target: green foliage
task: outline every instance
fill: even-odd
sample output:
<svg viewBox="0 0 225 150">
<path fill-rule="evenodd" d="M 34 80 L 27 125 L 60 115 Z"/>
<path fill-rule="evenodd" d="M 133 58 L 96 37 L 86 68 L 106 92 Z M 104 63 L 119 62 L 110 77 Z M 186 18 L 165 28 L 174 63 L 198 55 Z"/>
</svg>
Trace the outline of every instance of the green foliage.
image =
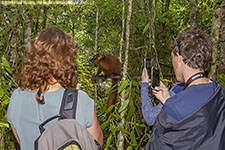
<svg viewBox="0 0 225 150">
<path fill-rule="evenodd" d="M 225 74 L 218 74 L 216 79 L 218 83 L 219 82 L 224 88 L 225 86 Z"/>
<path fill-rule="evenodd" d="M 9 127 L 9 125 L 6 119 L 7 105 L 8 105 L 11 93 L 10 89 L 13 88 L 15 88 L 14 82 L 12 82 L 11 77 L 11 68 L 7 60 L 3 57 L 2 56 L 0 67 L 0 100 L 1 98 L 0 105 L 0 117 L 1 115 L 0 122 L 0 133 L 5 136 L 1 137 L 1 141 L 0 146 L 2 150 L 14 149 L 18 149 L 18 146 L 14 137 L 11 132 L 11 130 Z"/>
<path fill-rule="evenodd" d="M 144 148 L 144 145 L 147 141 L 149 137 L 147 135 L 149 134 L 150 130 L 149 128 L 144 121 L 142 116 L 140 112 L 140 102 L 141 102 L 139 94 L 139 83 L 135 80 L 131 79 L 127 79 L 129 80 L 122 81 L 119 86 L 118 88 L 119 94 L 123 91 L 125 91 L 125 94 L 127 98 L 123 104 L 121 104 L 120 99 L 120 97 L 118 97 L 118 102 L 115 104 L 113 113 L 107 118 L 106 114 L 112 109 L 112 107 L 107 109 L 106 112 L 100 118 L 101 127 L 103 130 L 106 143 L 105 148 L 105 150 L 112 149 L 116 149 L 117 137 L 118 133 L 121 132 L 125 138 L 126 142 L 125 141 L 126 149 L 139 149 Z M 122 127 L 118 126 L 122 119 L 119 114 L 120 112 L 126 110 L 126 114 L 122 117 L 126 120 L 124 127 Z"/>
<path fill-rule="evenodd" d="M 78 60 L 77 58 L 78 66 L 78 84 L 82 87 L 80 88 L 89 94 L 89 95 L 93 95 L 94 91 L 94 85 L 91 81 L 90 79 L 94 71 L 93 68 L 85 57 L 81 55 L 78 55 Z"/>
<path fill-rule="evenodd" d="M 203 1 L 195 1 L 197 2 L 197 6 L 198 6 L 196 11 L 197 15 L 197 24 L 200 29 L 208 33 L 210 33 L 211 29 L 211 25 L 213 12 L 213 0 L 205 0 Z"/>
</svg>

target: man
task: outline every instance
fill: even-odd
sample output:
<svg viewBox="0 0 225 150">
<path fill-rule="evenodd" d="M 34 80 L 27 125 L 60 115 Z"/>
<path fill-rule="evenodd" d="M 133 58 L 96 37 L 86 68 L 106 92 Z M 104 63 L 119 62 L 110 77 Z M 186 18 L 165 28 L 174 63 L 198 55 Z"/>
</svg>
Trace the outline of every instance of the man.
<svg viewBox="0 0 225 150">
<path fill-rule="evenodd" d="M 185 82 L 184 84 L 180 84 L 173 87 L 169 92 L 165 85 L 161 82 L 159 87 L 152 90 L 154 94 L 161 102 L 158 106 L 152 107 L 146 100 L 146 88 L 146 84 L 148 81 L 148 76 L 145 68 L 144 71 L 143 69 L 141 91 L 142 95 L 142 103 L 148 103 L 151 108 L 146 110 L 147 106 L 142 104 L 142 109 L 145 121 L 154 123 L 152 128 L 151 137 L 146 145 L 145 149 L 156 150 L 221 150 L 225 148 L 225 88 L 218 84 L 218 83 L 207 78 L 204 72 L 204 69 L 210 60 L 212 52 L 212 45 L 205 34 L 196 29 L 192 29 L 178 35 L 171 43 L 172 54 L 172 62 L 177 81 Z M 153 114 L 156 117 L 152 117 Z"/>
</svg>

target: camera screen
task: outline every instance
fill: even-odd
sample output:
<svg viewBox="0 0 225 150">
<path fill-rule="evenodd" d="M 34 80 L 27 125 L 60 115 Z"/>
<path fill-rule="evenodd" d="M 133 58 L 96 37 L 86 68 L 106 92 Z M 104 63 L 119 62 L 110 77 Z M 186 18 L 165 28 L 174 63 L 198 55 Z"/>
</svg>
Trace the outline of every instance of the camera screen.
<svg viewBox="0 0 225 150">
<path fill-rule="evenodd" d="M 160 85 L 160 72 L 158 68 L 154 67 L 152 67 L 151 72 L 151 87 L 154 88 L 155 88 L 155 87 Z"/>
<path fill-rule="evenodd" d="M 147 70 L 148 72 L 149 77 L 150 76 L 151 70 L 151 63 L 150 58 L 145 58 L 144 61 L 144 66 Z"/>
</svg>

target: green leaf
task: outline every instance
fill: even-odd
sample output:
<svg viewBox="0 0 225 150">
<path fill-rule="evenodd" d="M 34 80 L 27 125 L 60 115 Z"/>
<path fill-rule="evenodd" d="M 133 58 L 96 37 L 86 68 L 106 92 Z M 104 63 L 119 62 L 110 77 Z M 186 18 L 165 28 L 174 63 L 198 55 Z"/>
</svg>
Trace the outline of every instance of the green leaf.
<svg viewBox="0 0 225 150">
<path fill-rule="evenodd" d="M 112 105 L 108 108 L 107 109 L 105 112 L 105 114 L 108 114 L 114 107 L 114 105 Z"/>
<path fill-rule="evenodd" d="M 7 106 L 8 105 L 10 100 L 7 98 L 3 101 L 2 101 L 1 105 L 3 106 Z"/>
<path fill-rule="evenodd" d="M 134 99 L 136 95 L 136 93 L 133 88 L 130 88 L 130 99 Z"/>
<path fill-rule="evenodd" d="M 129 85 L 127 80 L 125 80 L 125 82 L 124 80 L 118 90 L 118 94 L 119 93 L 122 91 Z"/>
<path fill-rule="evenodd" d="M 1 122 L 0 120 L 0 127 L 5 127 L 9 128 L 9 124 L 4 122 Z"/>
<path fill-rule="evenodd" d="M 143 0 L 138 1 L 140 2 L 140 5 L 142 9 L 143 9 L 145 5 L 145 1 Z"/>
<path fill-rule="evenodd" d="M 134 115 L 135 109 L 133 102 L 134 101 L 130 101 L 129 106 L 129 114 L 128 114 L 130 117 Z"/>
<path fill-rule="evenodd" d="M 129 99 L 127 99 L 127 101 L 126 99 L 121 107 L 120 107 L 118 112 L 121 113 L 126 107 L 127 109 L 127 107 L 129 103 Z"/>
<path fill-rule="evenodd" d="M 139 85 L 139 83 L 135 80 L 132 79 L 131 82 L 132 85 L 138 87 Z"/>
<path fill-rule="evenodd" d="M 126 135 L 131 135 L 129 134 L 131 133 L 122 127 L 117 127 L 116 130 L 119 131 L 123 131 L 121 132 L 128 134 Z"/>
<path fill-rule="evenodd" d="M 134 127 L 137 134 L 138 138 L 140 138 L 140 131 L 139 127 L 137 127 L 136 123 Z"/>
<path fill-rule="evenodd" d="M 3 35 L 7 33 L 11 30 L 12 26 L 9 26 L 4 30 Z"/>
<path fill-rule="evenodd" d="M 6 40 L 4 37 L 1 42 L 3 46 L 5 44 Z"/>
<path fill-rule="evenodd" d="M 143 30 L 143 34 L 147 31 L 149 27 L 149 23 L 148 23 Z"/>
<path fill-rule="evenodd" d="M 132 131 L 130 134 L 130 136 L 132 143 L 136 145 L 137 143 L 134 132 Z"/>
<path fill-rule="evenodd" d="M 3 57 L 2 58 L 2 64 L 9 73 L 11 73 L 11 69 L 9 64 L 7 60 Z"/>
<path fill-rule="evenodd" d="M 107 138 L 106 147 L 107 149 L 109 147 L 112 139 L 112 135 L 110 134 L 111 135 Z"/>
<path fill-rule="evenodd" d="M 126 149 L 129 150 L 133 150 L 132 146 L 130 146 Z"/>
<path fill-rule="evenodd" d="M 0 88 L 0 98 L 2 98 L 4 94 L 4 92 L 2 88 Z"/>
<path fill-rule="evenodd" d="M 101 129 L 103 129 L 107 127 L 110 122 L 110 119 L 108 119 L 108 120 L 101 124 Z M 109 118 L 110 118 L 110 117 L 109 116 Z"/>
</svg>

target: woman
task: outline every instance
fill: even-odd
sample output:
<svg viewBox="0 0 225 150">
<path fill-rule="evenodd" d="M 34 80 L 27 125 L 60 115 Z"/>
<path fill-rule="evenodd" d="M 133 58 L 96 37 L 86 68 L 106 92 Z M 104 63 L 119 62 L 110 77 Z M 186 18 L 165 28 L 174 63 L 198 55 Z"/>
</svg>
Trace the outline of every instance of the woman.
<svg viewBox="0 0 225 150">
<path fill-rule="evenodd" d="M 44 121 L 50 117 L 59 113 L 62 97 L 65 89 L 74 88 L 76 87 L 77 79 L 76 77 L 77 73 L 77 63 L 76 61 L 77 47 L 74 43 L 70 35 L 56 27 L 47 27 L 38 34 L 31 43 L 31 47 L 25 52 L 23 69 L 22 74 L 23 76 L 20 88 L 16 89 L 12 94 L 8 108 L 7 115 L 7 119 L 11 126 L 13 132 L 22 150 L 30 150 L 34 149 L 34 142 L 40 134 L 38 126 Z M 95 110 L 94 109 L 94 102 L 84 91 L 78 90 L 78 98 L 76 120 L 89 131 L 96 141 L 103 145 L 103 134 L 97 119 Z"/>
</svg>

